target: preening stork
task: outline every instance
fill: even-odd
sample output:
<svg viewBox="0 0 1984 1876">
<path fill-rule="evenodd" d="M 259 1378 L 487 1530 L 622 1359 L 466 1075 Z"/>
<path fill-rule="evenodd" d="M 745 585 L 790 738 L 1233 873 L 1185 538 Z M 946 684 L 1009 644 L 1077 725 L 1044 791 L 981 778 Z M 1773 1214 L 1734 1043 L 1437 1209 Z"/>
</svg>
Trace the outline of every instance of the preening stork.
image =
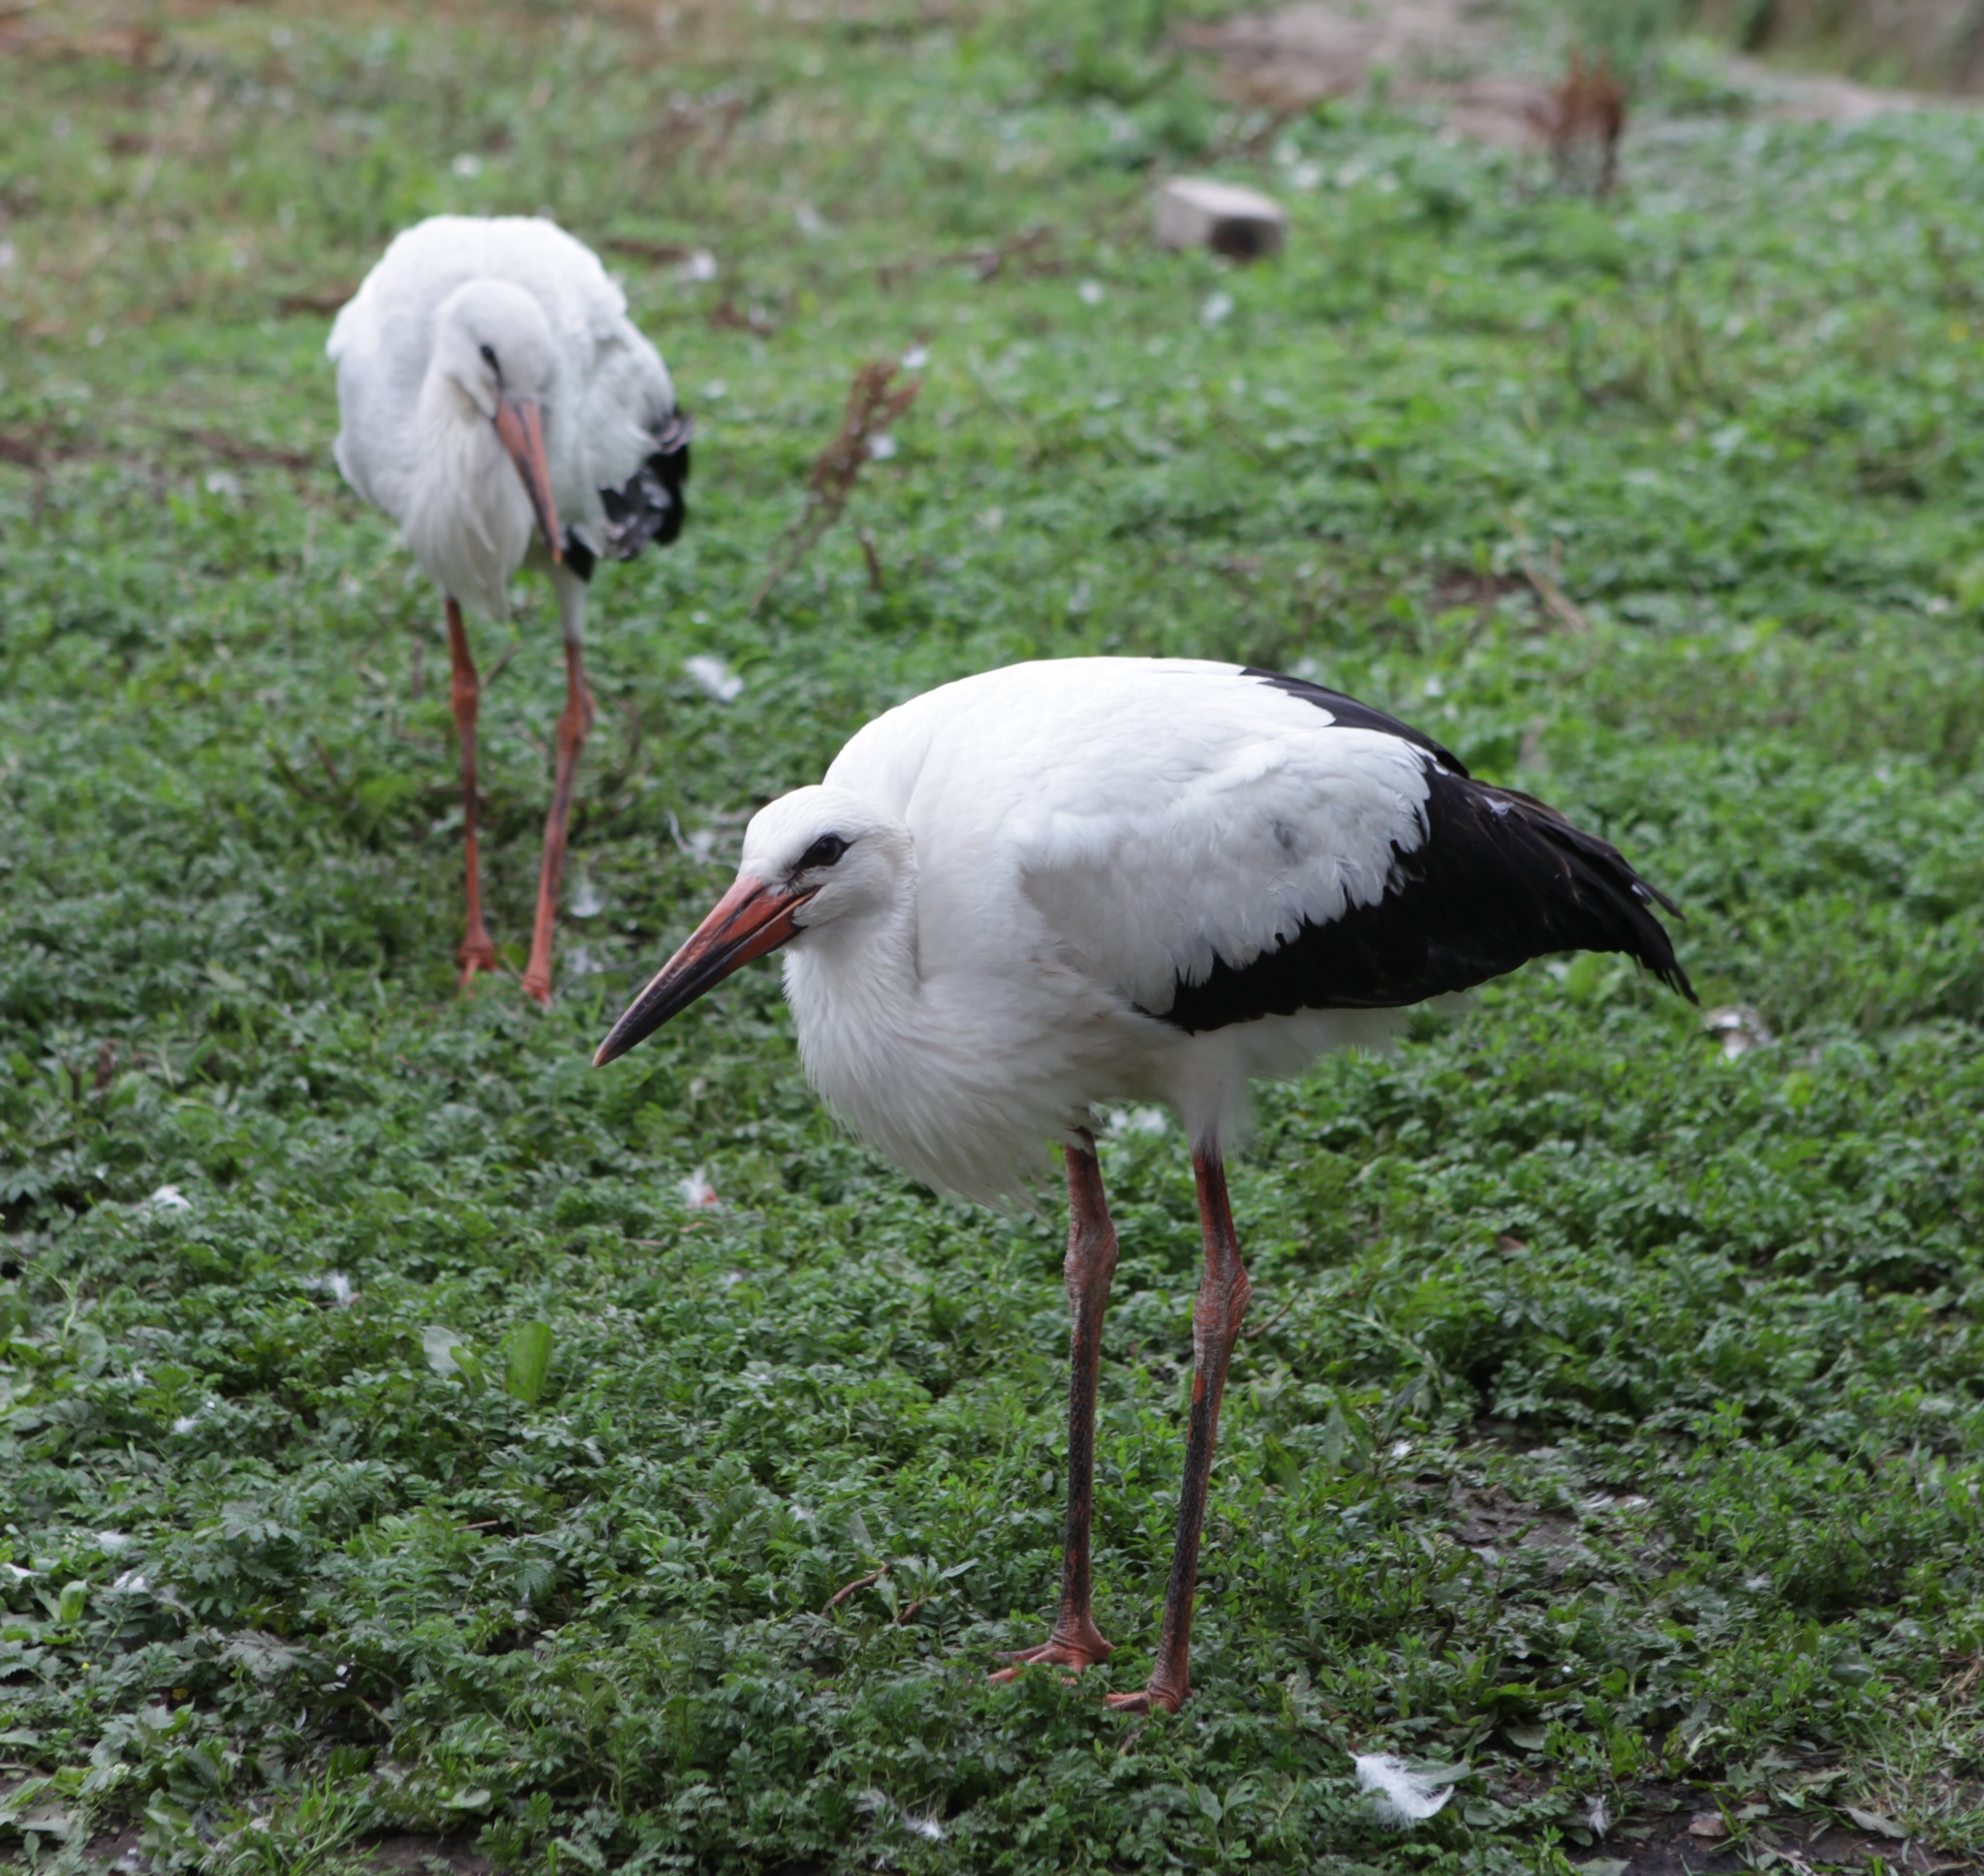
<svg viewBox="0 0 1984 1876">
<path fill-rule="evenodd" d="M 877 718 L 846 744 L 822 784 L 786 794 L 753 817 L 733 886 L 616 1023 L 595 1060 L 617 1058 L 745 962 L 783 945 L 786 985 L 808 1075 L 853 1130 L 927 1184 L 997 1205 L 1017 1193 L 1043 1138 L 1063 1146 L 1071 1213 L 1065 1274 L 1073 1315 L 1067 1529 L 1060 1615 L 1046 1644 L 1013 1658 L 1083 1669 L 1112 1651 L 1092 1619 L 1089 1530 L 1100 1324 L 1118 1253 L 1089 1119 L 1103 1100 L 1160 1101 L 1177 1112 L 1192 1145 L 1204 1244 L 1204 1275 L 1194 1315 L 1195 1372 L 1177 1532 L 1156 1665 L 1145 1690 L 1110 1697 L 1115 1707 L 1176 1708 L 1185 1699 L 1197 1554 L 1222 1391 L 1249 1294 L 1228 1204 L 1222 1151 L 1244 1125 L 1250 1081 L 1297 1072 L 1327 1049 L 1382 1038 L 1402 1008 L 1494 978 L 1541 954 L 1573 949 L 1626 952 L 1684 996 L 1693 995 L 1654 907 L 1674 907 L 1610 846 L 1530 796 L 1474 781 L 1455 757 L 1420 732 L 1317 684 L 1201 661 L 1083 659 L 1017 665 L 947 685 Z"/>
<path fill-rule="evenodd" d="M 477 834 L 476 739 L 480 683 L 460 612 L 464 603 L 496 621 L 508 617 L 510 579 L 527 560 L 549 570 L 563 626 L 568 697 L 557 726 L 555 786 L 546 825 L 533 944 L 523 988 L 542 1004 L 550 1001 L 554 927 L 576 768 L 594 715 L 582 656 L 587 585 L 598 559 L 630 559 L 651 541 L 671 542 L 683 526 L 691 428 L 659 353 L 628 318 L 625 298 L 592 251 L 545 219 L 438 216 L 400 233 L 336 319 L 326 349 L 335 364 L 342 423 L 335 459 L 352 488 L 399 523 L 409 547 L 445 595 L 464 800 L 466 935 L 458 953 L 463 984 L 497 962 L 481 914 Z"/>
</svg>

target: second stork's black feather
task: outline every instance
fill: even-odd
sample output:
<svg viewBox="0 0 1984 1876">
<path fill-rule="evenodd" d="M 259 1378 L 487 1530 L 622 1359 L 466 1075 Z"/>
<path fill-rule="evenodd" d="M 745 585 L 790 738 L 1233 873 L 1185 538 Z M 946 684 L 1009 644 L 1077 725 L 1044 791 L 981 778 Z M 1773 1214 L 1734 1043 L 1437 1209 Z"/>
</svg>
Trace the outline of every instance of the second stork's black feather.
<svg viewBox="0 0 1984 1876">
<path fill-rule="evenodd" d="M 1429 783 L 1420 842 L 1409 852 L 1394 844 L 1392 869 L 1381 898 L 1323 923 L 1304 923 L 1286 943 L 1240 965 L 1219 958 L 1200 983 L 1179 982 L 1170 1008 L 1153 1013 L 1190 1033 L 1304 1009 L 1401 1007 L 1478 985 L 1538 956 L 1569 949 L 1626 953 L 1692 1001 L 1695 995 L 1653 908 L 1678 909 L 1609 845 L 1529 795 L 1476 782 L 1453 756 L 1420 733 L 1334 692 L 1270 673 L 1249 672 L 1328 710 L 1339 723 L 1401 736 L 1420 752 Z"/>
<path fill-rule="evenodd" d="M 570 528 L 565 529 L 561 545 L 566 562 L 581 579 L 589 580 L 598 559 L 627 560 L 635 557 L 653 541 L 666 546 L 677 538 L 687 518 L 686 486 L 690 474 L 690 444 L 694 425 L 690 415 L 678 408 L 658 423 L 652 433 L 654 449 L 622 488 L 600 490 L 605 520 L 604 549 L 596 548 Z"/>
</svg>

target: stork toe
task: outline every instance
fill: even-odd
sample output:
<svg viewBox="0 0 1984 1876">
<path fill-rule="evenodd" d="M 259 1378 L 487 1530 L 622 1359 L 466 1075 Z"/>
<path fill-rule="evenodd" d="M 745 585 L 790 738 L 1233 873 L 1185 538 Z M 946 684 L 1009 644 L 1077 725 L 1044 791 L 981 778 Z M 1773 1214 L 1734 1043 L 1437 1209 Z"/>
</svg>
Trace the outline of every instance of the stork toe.
<svg viewBox="0 0 1984 1876">
<path fill-rule="evenodd" d="M 1046 1643 L 1032 1648 L 1010 1652 L 1003 1657 L 1009 1665 L 992 1672 L 988 1677 L 995 1684 L 1016 1680 L 1024 1668 L 1031 1665 L 1048 1665 L 1071 1668 L 1076 1675 L 1108 1658 L 1114 1646 L 1090 1623 L 1076 1629 L 1057 1627 Z"/>
<path fill-rule="evenodd" d="M 470 986 L 479 971 L 498 972 L 499 967 L 493 943 L 484 938 L 481 942 L 464 941 L 457 951 L 459 969 L 458 989 L 465 990 Z"/>
<path fill-rule="evenodd" d="M 1147 1713 L 1160 1709 L 1175 1713 L 1183 1705 L 1183 1695 L 1153 1686 L 1130 1692 L 1109 1694 L 1104 1697 L 1106 1706 L 1117 1712 Z"/>
</svg>

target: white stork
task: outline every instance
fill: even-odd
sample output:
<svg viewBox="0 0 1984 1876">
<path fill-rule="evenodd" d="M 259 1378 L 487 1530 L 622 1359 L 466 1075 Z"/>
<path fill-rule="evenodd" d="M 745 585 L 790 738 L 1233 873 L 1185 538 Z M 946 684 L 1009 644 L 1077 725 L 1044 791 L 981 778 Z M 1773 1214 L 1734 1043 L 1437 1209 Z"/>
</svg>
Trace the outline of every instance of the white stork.
<svg viewBox="0 0 1984 1876">
<path fill-rule="evenodd" d="M 1195 1375 L 1176 1540 L 1155 1669 L 1144 1690 L 1110 1697 L 1120 1708 L 1176 1707 L 1184 1701 L 1197 1553 L 1221 1397 L 1250 1287 L 1235 1243 L 1222 1155 L 1244 1124 L 1251 1079 L 1295 1073 L 1329 1048 L 1381 1039 L 1401 1008 L 1497 977 L 1542 952 L 1624 951 L 1686 996 L 1693 994 L 1653 906 L 1673 907 L 1609 846 L 1529 796 L 1474 781 L 1451 754 L 1418 731 L 1318 685 L 1259 670 L 1184 660 L 1080 659 L 1022 664 L 955 682 L 885 713 L 849 741 L 819 784 L 770 803 L 749 823 L 735 883 L 606 1035 L 595 1061 L 615 1059 L 748 960 L 786 945 L 785 981 L 808 1075 L 848 1124 L 920 1180 L 992 1204 L 1011 1200 L 1043 1138 L 1063 1145 L 1071 1213 L 1065 1275 L 1073 1313 L 1068 1513 L 1060 1615 L 1046 1644 L 1012 1658 L 1082 1669 L 1112 1651 L 1091 1618 L 1089 1530 L 1100 1333 L 1117 1252 L 1089 1120 L 1100 1101 L 1162 1102 L 1178 1113 L 1192 1146 L 1206 1257 L 1194 1321 Z"/>
<path fill-rule="evenodd" d="M 563 626 L 568 679 L 525 992 L 548 1004 L 555 918 L 576 767 L 595 714 L 581 658 L 587 585 L 598 558 L 630 559 L 652 540 L 673 541 L 684 521 L 690 429 L 659 353 L 627 317 L 625 298 L 592 251 L 545 219 L 437 216 L 400 233 L 337 318 L 326 350 L 336 365 L 342 430 L 334 447 L 339 468 L 356 492 L 400 523 L 408 547 L 444 592 L 463 785 L 467 892 L 466 937 L 458 952 L 463 984 L 497 963 L 481 915 L 477 839 L 476 735 L 480 684 L 460 613 L 463 603 L 497 621 L 508 617 L 510 579 L 527 560 L 549 570 Z"/>
</svg>

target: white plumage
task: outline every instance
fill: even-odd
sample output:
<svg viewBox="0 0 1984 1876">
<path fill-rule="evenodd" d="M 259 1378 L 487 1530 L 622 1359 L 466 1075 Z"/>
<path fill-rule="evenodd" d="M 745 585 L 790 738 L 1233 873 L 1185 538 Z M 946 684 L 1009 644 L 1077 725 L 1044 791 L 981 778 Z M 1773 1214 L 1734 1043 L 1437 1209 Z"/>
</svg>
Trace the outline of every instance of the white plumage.
<svg viewBox="0 0 1984 1876">
<path fill-rule="evenodd" d="M 1396 1021 L 1389 1012 L 1324 1010 L 1190 1035 L 1163 1022 L 1179 980 L 1203 982 L 1217 954 L 1244 964 L 1313 921 L 1378 900 L 1391 870 L 1392 843 L 1417 847 L 1427 785 L 1418 753 L 1391 736 L 1336 727 L 1325 711 L 1210 663 L 1096 659 L 1018 665 L 936 690 L 858 731 L 826 772 L 824 790 L 844 790 L 910 829 L 909 889 L 886 893 L 876 909 L 786 950 L 786 981 L 808 1071 L 831 1106 L 866 1138 L 925 1183 L 990 1204 L 1011 1201 L 1038 1173 L 1042 1141 L 1067 1142 L 1098 1101 L 1161 1102 L 1175 1109 L 1193 1139 L 1238 1141 L 1251 1079 L 1295 1073 L 1332 1045 L 1381 1041 Z M 747 834 L 742 868 L 762 877 L 830 802 L 803 789 L 763 812 Z"/>
<path fill-rule="evenodd" d="M 878 718 L 847 743 L 821 785 L 794 790 L 753 817 L 731 890 L 622 1016 L 596 1058 L 613 1059 L 749 959 L 785 945 L 786 985 L 808 1074 L 852 1128 L 927 1183 L 998 1204 L 1022 1190 L 1043 1138 L 1063 1145 L 1072 1206 L 1068 1276 L 1075 1314 L 1068 1535 L 1061 1617 L 1048 1644 L 1021 1658 L 1083 1667 L 1108 1654 L 1089 1611 L 1088 1524 L 1095 1366 L 1115 1245 L 1088 1124 L 1098 1103 L 1162 1101 L 1179 1114 L 1193 1146 L 1208 1264 L 1194 1325 L 1199 1375 L 1163 1634 L 1150 1686 L 1117 1704 L 1176 1706 L 1185 1698 L 1193 1579 L 1218 1405 L 1249 1287 L 1233 1238 L 1221 1153 L 1243 1123 L 1250 1080 L 1296 1072 L 1329 1047 L 1380 1040 L 1405 1006 L 1487 980 L 1544 951 L 1623 950 L 1690 996 L 1648 887 L 1613 848 L 1530 797 L 1475 782 L 1452 755 L 1408 725 L 1305 681 L 1201 661 L 1084 659 L 1015 666 L 946 686 Z"/>
<path fill-rule="evenodd" d="M 447 596 L 469 825 L 470 924 L 461 954 L 465 977 L 495 963 L 481 924 L 474 845 L 473 747 L 478 684 L 456 602 L 496 620 L 508 617 L 510 580 L 529 559 L 551 574 L 567 648 L 568 696 L 527 990 L 548 1000 L 550 940 L 572 779 L 592 713 L 581 660 L 587 580 L 598 558 L 628 558 L 653 539 L 670 540 L 682 523 L 688 430 L 662 356 L 628 318 L 625 298 L 590 250 L 545 219 L 439 216 L 401 233 L 338 316 L 326 350 L 335 363 L 342 422 L 335 457 L 352 488 L 399 523 L 410 550 Z"/>
<path fill-rule="evenodd" d="M 479 348 L 486 342 L 497 353 L 503 380 L 540 400 L 550 486 L 561 523 L 602 556 L 609 545 L 602 492 L 626 485 L 655 451 L 657 435 L 676 413 L 675 393 L 662 355 L 628 317 L 625 295 L 591 250 L 544 218 L 437 216 L 398 234 L 334 323 L 326 352 L 336 365 L 343 430 L 333 446 L 340 469 L 356 493 L 403 524 L 411 550 L 440 586 L 491 619 L 508 617 L 508 585 L 529 549 L 533 518 L 527 495 L 489 421 L 492 399 L 476 395 L 479 383 L 497 388 Z M 582 605 L 583 580 L 569 576 Z"/>
</svg>

